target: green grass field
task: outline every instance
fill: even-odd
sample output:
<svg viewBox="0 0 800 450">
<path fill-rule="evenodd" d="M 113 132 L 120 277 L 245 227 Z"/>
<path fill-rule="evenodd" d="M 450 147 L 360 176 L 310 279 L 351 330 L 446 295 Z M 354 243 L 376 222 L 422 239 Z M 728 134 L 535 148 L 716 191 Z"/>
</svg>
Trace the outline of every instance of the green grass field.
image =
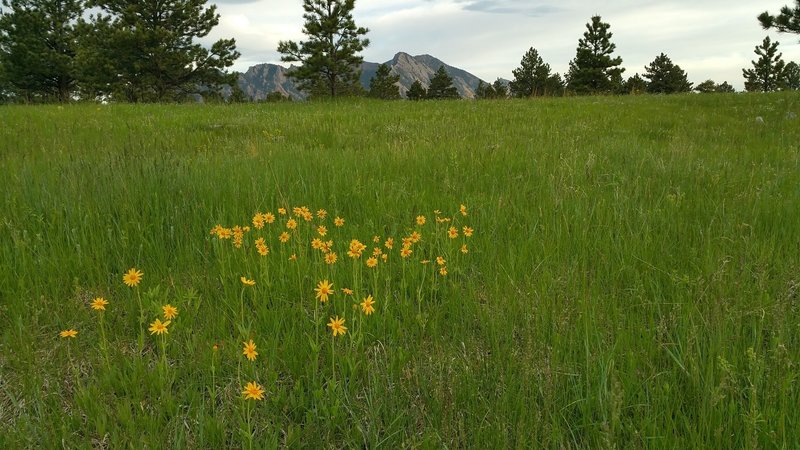
<svg viewBox="0 0 800 450">
<path fill-rule="evenodd" d="M 800 440 L 800 119 L 786 119 L 787 112 L 800 113 L 800 95 L 782 93 L 766 95 L 701 95 L 482 102 L 368 102 L 202 106 L 78 106 L 0 107 L 0 448 L 277 448 L 799 448 Z M 309 244 L 323 223 L 339 259 L 332 266 Z M 166 303 L 179 308 L 165 335 L 151 335 L 147 329 Z M 249 226 L 240 249 L 210 233 L 215 226 Z M 264 400 L 245 400 L 241 391 L 252 380 L 264 388 Z M 315 287 L 325 279 L 337 290 L 326 303 L 315 299 Z M 292 207 L 327 210 L 326 219 L 294 217 Z M 402 239 L 417 230 L 421 235 L 408 258 L 401 258 Z M 138 287 L 127 287 L 121 278 L 132 267 L 145 273 Z M 334 317 L 345 317 L 346 335 L 334 337 L 326 324 Z M 255 213 L 272 212 L 278 220 L 259 229 L 250 221 Z M 285 244 L 278 240 L 290 215 L 300 223 Z M 368 246 L 359 259 L 346 256 L 352 238 Z M 376 245 L 388 256 L 372 269 L 365 264 Z M 243 357 L 243 342 L 253 340 L 258 350 L 255 362 Z M 369 294 L 375 299 L 375 313 L 367 317 L 358 304 Z M 110 301 L 103 313 L 89 308 L 96 296 Z M 257 253 L 255 239 L 263 237 L 270 254 Z M 443 256 L 448 275 L 440 275 L 436 257 Z M 75 338 L 58 337 L 68 328 L 79 331 Z M 242 285 L 242 276 L 256 280 L 253 287 Z"/>
</svg>

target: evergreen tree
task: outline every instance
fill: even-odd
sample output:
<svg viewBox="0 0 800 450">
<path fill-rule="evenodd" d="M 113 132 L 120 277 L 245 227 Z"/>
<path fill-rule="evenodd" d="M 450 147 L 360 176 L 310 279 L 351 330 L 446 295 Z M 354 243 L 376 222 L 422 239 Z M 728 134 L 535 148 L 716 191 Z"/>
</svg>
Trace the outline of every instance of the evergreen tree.
<svg viewBox="0 0 800 450">
<path fill-rule="evenodd" d="M 560 74 L 556 73 L 549 76 L 546 81 L 545 85 L 544 94 L 546 96 L 563 96 L 565 92 L 566 85 L 563 79 Z"/>
<path fill-rule="evenodd" d="M 785 65 L 784 72 L 782 82 L 782 88 L 789 90 L 800 90 L 800 65 L 794 62 L 790 62 Z"/>
<path fill-rule="evenodd" d="M 728 84 L 727 81 L 723 81 L 723 83 L 717 85 L 716 88 L 716 92 L 721 93 L 733 93 L 736 91 L 735 90 L 732 85 Z"/>
<path fill-rule="evenodd" d="M 409 100 L 421 100 L 427 98 L 427 90 L 423 86 L 419 80 L 415 80 L 407 91 L 406 95 Z"/>
<path fill-rule="evenodd" d="M 571 61 L 568 76 L 568 88 L 579 95 L 615 92 L 621 83 L 621 75 L 625 70 L 619 67 L 623 60 L 619 57 L 611 57 L 616 47 L 610 40 L 613 34 L 609 32 L 610 25 L 601 21 L 601 16 L 594 16 L 586 26 L 587 30 L 579 41 L 575 58 Z"/>
<path fill-rule="evenodd" d="M 386 64 L 381 64 L 378 68 L 375 75 L 370 82 L 370 88 L 368 96 L 370 97 L 388 100 L 400 99 L 400 93 L 398 84 L 400 77 L 399 75 L 391 75 L 390 69 Z"/>
<path fill-rule="evenodd" d="M 540 96 L 545 95 L 547 89 L 548 80 L 551 76 L 551 67 L 543 61 L 537 50 L 531 47 L 523 56 L 519 67 L 512 71 L 514 78 L 508 85 L 513 96 L 518 97 L 523 97 Z"/>
<path fill-rule="evenodd" d="M 495 98 L 504 99 L 508 97 L 508 88 L 506 83 L 498 77 L 492 85 L 492 88 L 494 92 Z"/>
<path fill-rule="evenodd" d="M 780 32 L 784 32 L 800 34 L 800 0 L 796 0 L 794 9 L 786 5 L 780 9 L 780 13 L 776 16 L 771 15 L 769 12 L 764 12 L 758 16 L 758 20 L 764 29 L 776 28 Z"/>
<path fill-rule="evenodd" d="M 455 99 L 460 98 L 458 91 L 453 85 L 453 79 L 446 71 L 446 70 L 442 64 L 430 79 L 427 94 L 427 99 Z"/>
<path fill-rule="evenodd" d="M 495 98 L 496 94 L 494 87 L 490 84 L 485 83 L 481 80 L 480 80 L 475 92 L 475 99 L 491 99 Z"/>
<path fill-rule="evenodd" d="M 104 12 L 95 17 L 90 30 L 85 30 L 80 58 L 84 70 L 83 76 L 90 88 L 100 95 L 107 94 L 133 102 L 173 101 L 196 97 L 200 93 L 221 92 L 225 85 L 236 83 L 236 76 L 225 73 L 239 55 L 233 39 L 219 39 L 208 49 L 194 41 L 206 37 L 220 21 L 215 6 L 204 7 L 206 0 L 95 0 L 93 4 Z"/>
<path fill-rule="evenodd" d="M 684 92 L 690 92 L 693 84 L 688 81 L 686 73 L 679 66 L 674 64 L 668 56 L 662 53 L 644 69 L 646 70 L 643 76 L 649 80 L 647 87 L 648 93 L 657 93 L 668 94 Z"/>
<path fill-rule="evenodd" d="M 325 87 L 327 95 L 334 97 L 353 93 L 353 88 L 360 76 L 359 68 L 364 59 L 357 54 L 369 45 L 369 40 L 361 37 L 367 34 L 368 29 L 356 26 L 352 14 L 356 0 L 303 0 L 305 25 L 302 32 L 310 38 L 306 41 L 297 42 L 289 41 L 279 41 L 278 50 L 282 55 L 281 60 L 285 62 L 301 62 L 301 66 L 289 73 L 296 80 L 301 90 L 309 92 Z"/>
<path fill-rule="evenodd" d="M 624 84 L 624 90 L 626 94 L 636 95 L 648 92 L 647 91 L 648 85 L 647 81 L 643 78 L 637 73 L 626 80 Z"/>
<path fill-rule="evenodd" d="M 3 78 L 9 95 L 13 95 L 25 101 L 69 101 L 76 90 L 76 64 L 75 60 L 77 31 L 77 25 L 84 11 L 84 0 L 3 0 L 2 5 L 7 8 L 0 15 L 0 63 L 3 67 Z"/>
<path fill-rule="evenodd" d="M 753 69 L 742 69 L 743 75 L 745 79 L 745 88 L 747 91 L 766 92 L 774 91 L 780 88 L 783 77 L 785 64 L 782 59 L 782 55 L 777 50 L 779 42 L 772 42 L 767 35 L 760 46 L 756 46 L 754 51 L 760 58 L 756 61 L 751 61 Z"/>
</svg>

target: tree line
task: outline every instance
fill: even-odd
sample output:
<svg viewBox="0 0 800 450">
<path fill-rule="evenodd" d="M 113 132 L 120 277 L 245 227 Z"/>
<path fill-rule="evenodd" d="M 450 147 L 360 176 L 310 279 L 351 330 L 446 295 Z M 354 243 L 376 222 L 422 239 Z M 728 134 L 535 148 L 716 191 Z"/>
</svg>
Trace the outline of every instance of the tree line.
<svg viewBox="0 0 800 450">
<path fill-rule="evenodd" d="M 0 11 L 0 101 L 33 102 L 63 102 L 82 99 L 133 102 L 167 102 L 204 99 L 242 101 L 245 96 L 238 87 L 238 74 L 227 72 L 239 56 L 234 39 L 220 39 L 207 49 L 195 41 L 206 36 L 220 21 L 214 5 L 206 6 L 206 0 L 2 0 Z M 642 72 L 623 78 L 622 58 L 614 54 L 616 48 L 609 25 L 596 15 L 588 23 L 566 74 L 554 73 L 533 46 L 524 55 L 510 82 L 479 83 L 476 93 L 478 98 L 530 97 L 572 95 L 702 92 L 733 92 L 732 85 L 707 80 L 694 87 L 683 69 L 662 52 Z M 359 82 L 362 51 L 370 44 L 366 28 L 357 26 L 352 16 L 356 0 L 303 0 L 305 41 L 280 41 L 278 48 L 284 62 L 299 63 L 289 73 L 300 89 L 314 98 L 364 94 Z M 800 88 L 800 68 L 796 62 L 784 62 L 777 43 L 767 37 L 754 49 L 758 58 L 752 61 L 752 67 L 742 69 L 745 90 L 764 92 Z M 458 92 L 444 67 L 439 67 L 425 86 L 417 80 L 405 94 L 410 100 L 459 98 Z M 785 33 L 800 33 L 800 0 L 793 9 L 785 5 L 776 16 L 766 11 L 757 17 L 762 27 Z M 383 99 L 400 99 L 399 77 L 383 64 L 372 79 L 366 95 Z"/>
</svg>

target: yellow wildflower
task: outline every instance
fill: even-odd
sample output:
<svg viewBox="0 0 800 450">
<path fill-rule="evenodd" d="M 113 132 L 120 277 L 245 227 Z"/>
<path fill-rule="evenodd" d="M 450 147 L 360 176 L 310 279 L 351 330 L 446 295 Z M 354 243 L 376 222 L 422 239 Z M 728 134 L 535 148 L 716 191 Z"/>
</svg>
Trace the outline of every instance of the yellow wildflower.
<svg viewBox="0 0 800 450">
<path fill-rule="evenodd" d="M 334 223 L 336 227 L 340 227 L 344 225 L 345 221 L 344 219 L 340 217 L 336 217 L 334 220 Z"/>
<path fill-rule="evenodd" d="M 69 329 L 69 330 L 60 331 L 59 336 L 63 338 L 75 338 L 77 335 L 78 333 L 79 332 L 73 329 Z"/>
<path fill-rule="evenodd" d="M 360 305 L 365 315 L 369 315 L 373 313 L 375 310 L 373 305 L 375 303 L 372 296 L 368 295 L 363 301 Z"/>
<path fill-rule="evenodd" d="M 170 320 L 175 318 L 178 314 L 178 309 L 175 307 L 169 304 L 162 306 L 163 313 L 165 318 L 166 319 Z"/>
<path fill-rule="evenodd" d="M 454 227 L 451 226 L 448 230 L 448 237 L 452 239 L 454 239 L 458 237 L 458 230 Z"/>
<path fill-rule="evenodd" d="M 264 391 L 262 387 L 255 382 L 249 382 L 246 386 L 242 393 L 245 400 L 249 399 L 256 400 L 263 400 L 264 396 Z"/>
<path fill-rule="evenodd" d="M 162 323 L 159 318 L 150 324 L 149 331 L 153 334 L 157 334 L 159 335 L 164 334 L 168 334 L 167 326 L 172 322 L 168 320 Z"/>
<path fill-rule="evenodd" d="M 416 217 L 416 221 L 417 225 L 423 225 L 426 223 L 426 219 L 425 216 L 421 215 L 420 215 Z"/>
<path fill-rule="evenodd" d="M 335 318 L 331 318 L 329 323 L 327 325 L 332 331 L 334 338 L 338 335 L 344 335 L 348 329 L 344 326 L 345 318 L 339 318 L 337 315 Z"/>
<path fill-rule="evenodd" d="M 333 294 L 335 292 L 333 288 L 333 284 L 328 282 L 328 280 L 324 280 L 319 282 L 317 287 L 315 288 L 316 296 L 320 301 L 324 303 L 328 301 L 328 296 Z"/>
<path fill-rule="evenodd" d="M 103 298 L 99 297 L 94 299 L 91 303 L 91 308 L 95 310 L 102 311 L 106 310 L 105 306 L 109 304 L 109 302 Z"/>
<path fill-rule="evenodd" d="M 250 339 L 249 342 L 243 342 L 244 346 L 242 354 L 250 361 L 255 361 L 256 357 L 258 356 L 258 352 L 256 350 L 256 346 L 252 339 Z"/>
<path fill-rule="evenodd" d="M 134 287 L 138 285 L 141 281 L 143 277 L 143 272 L 140 271 L 132 267 L 123 277 L 123 283 L 130 287 Z"/>
<path fill-rule="evenodd" d="M 317 229 L 317 231 L 319 235 L 324 237 L 327 233 L 328 231 L 326 227 L 322 225 L 320 225 Z"/>
<path fill-rule="evenodd" d="M 368 258 L 366 262 L 367 267 L 372 268 L 376 267 L 378 263 L 378 262 L 377 258 L 373 256 L 373 257 Z"/>
<path fill-rule="evenodd" d="M 256 284 L 255 280 L 249 279 L 243 276 L 239 278 L 241 279 L 240 280 L 244 285 L 249 286 L 253 286 Z"/>
<path fill-rule="evenodd" d="M 289 241 L 290 237 L 290 235 L 286 232 L 285 231 L 281 233 L 279 237 L 280 242 L 285 243 Z"/>
</svg>

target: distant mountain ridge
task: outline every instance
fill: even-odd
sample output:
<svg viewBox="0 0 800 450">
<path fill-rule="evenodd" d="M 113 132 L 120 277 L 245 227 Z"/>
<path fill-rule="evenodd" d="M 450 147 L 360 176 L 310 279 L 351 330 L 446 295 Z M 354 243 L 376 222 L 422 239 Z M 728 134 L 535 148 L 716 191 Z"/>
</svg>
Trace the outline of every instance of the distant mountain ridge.
<svg viewBox="0 0 800 450">
<path fill-rule="evenodd" d="M 414 81 L 418 81 L 427 88 L 431 76 L 442 66 L 453 79 L 453 83 L 462 98 L 473 98 L 481 79 L 462 69 L 451 66 L 436 58 L 427 54 L 414 56 L 400 51 L 390 60 L 383 63 L 390 67 L 392 75 L 400 75 L 399 85 L 401 96 L 405 97 L 406 92 Z M 238 82 L 239 86 L 246 95 L 255 100 L 263 100 L 270 92 L 278 92 L 298 101 L 307 97 L 295 85 L 292 79 L 287 76 L 288 68 L 278 65 L 266 63 L 250 67 L 246 72 L 240 75 Z M 380 64 L 372 62 L 363 62 L 361 66 L 361 74 L 360 81 L 365 90 L 368 90 L 370 81 L 374 76 Z"/>
</svg>

